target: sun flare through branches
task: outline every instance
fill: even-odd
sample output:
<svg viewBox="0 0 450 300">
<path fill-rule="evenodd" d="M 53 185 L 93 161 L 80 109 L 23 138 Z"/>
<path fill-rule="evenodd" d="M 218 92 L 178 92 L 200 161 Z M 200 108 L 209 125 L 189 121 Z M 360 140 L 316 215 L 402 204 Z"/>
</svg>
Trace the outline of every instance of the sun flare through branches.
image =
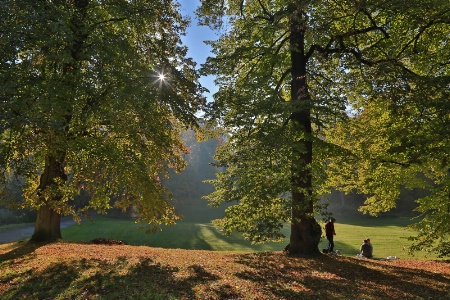
<svg viewBox="0 0 450 300">
<path fill-rule="evenodd" d="M 155 77 L 154 84 L 157 84 L 160 89 L 165 85 L 169 85 L 168 79 L 168 75 L 162 71 L 157 73 L 156 72 Z"/>
</svg>

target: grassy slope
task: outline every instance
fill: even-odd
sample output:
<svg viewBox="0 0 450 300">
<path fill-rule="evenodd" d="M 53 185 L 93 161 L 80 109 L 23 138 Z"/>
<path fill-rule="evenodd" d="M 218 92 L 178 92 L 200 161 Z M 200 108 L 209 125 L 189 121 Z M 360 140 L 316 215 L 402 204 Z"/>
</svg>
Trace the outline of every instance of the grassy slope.
<svg viewBox="0 0 450 300">
<path fill-rule="evenodd" d="M 260 245 L 253 245 L 238 234 L 228 237 L 224 236 L 208 222 L 200 223 L 190 220 L 182 221 L 174 226 L 166 227 L 160 232 L 147 234 L 142 230 L 137 229 L 141 226 L 129 220 L 96 217 L 93 222 L 84 222 L 80 225 L 62 229 L 64 240 L 71 241 L 89 241 L 96 238 L 105 238 L 121 240 L 131 245 L 145 245 L 154 247 L 202 250 L 237 251 L 274 251 L 281 250 L 288 242 L 288 238 L 282 243 L 271 243 Z M 363 239 L 370 237 L 373 244 L 375 257 L 382 258 L 392 255 L 400 257 L 412 257 L 404 250 L 409 244 L 406 237 L 413 234 L 404 228 L 410 221 L 405 218 L 347 218 L 338 220 L 335 225 L 337 234 L 335 238 L 335 249 L 339 249 L 342 255 L 355 256 L 359 251 L 359 247 Z M 320 249 L 327 247 L 327 241 L 324 237 L 320 245 Z M 416 253 L 416 257 L 422 258 L 426 257 L 427 253 Z M 284 235 L 289 235 L 287 228 Z M 435 257 L 428 254 L 429 259 Z"/>
<path fill-rule="evenodd" d="M 143 245 L 162 248 L 172 248 L 202 250 L 233 251 L 266 251 L 279 250 L 284 247 L 282 243 L 272 243 L 261 245 L 253 245 L 237 234 L 229 237 L 224 236 L 210 223 L 199 223 L 188 221 L 180 221 L 174 226 L 166 226 L 159 232 L 146 234 L 144 230 L 138 230 L 143 225 L 135 224 L 132 220 L 116 219 L 101 217 L 97 217 L 91 222 L 87 221 L 75 226 L 62 229 L 62 233 L 64 240 L 77 242 L 84 241 L 89 241 L 96 238 L 105 238 L 121 240 L 131 245 Z"/>
<path fill-rule="evenodd" d="M 21 243 L 0 245 L 0 299 L 15 299 L 210 299 L 332 299 L 450 299 L 450 266 L 449 262 L 401 259 L 390 261 L 358 259 L 354 257 L 319 255 L 314 257 L 288 257 L 282 252 L 235 253 L 218 251 L 163 249 L 141 246 L 98 245 L 69 243 L 56 243 L 44 245 Z"/>
</svg>

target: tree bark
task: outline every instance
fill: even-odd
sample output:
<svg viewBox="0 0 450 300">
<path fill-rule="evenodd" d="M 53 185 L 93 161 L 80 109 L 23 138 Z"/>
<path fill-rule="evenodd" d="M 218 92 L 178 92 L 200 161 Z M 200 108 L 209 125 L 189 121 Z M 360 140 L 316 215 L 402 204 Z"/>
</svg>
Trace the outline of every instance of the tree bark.
<svg viewBox="0 0 450 300">
<path fill-rule="evenodd" d="M 321 229 L 314 217 L 314 209 L 312 195 L 312 180 L 311 167 L 313 156 L 311 115 L 311 99 L 308 90 L 306 66 L 307 66 L 307 59 L 305 55 L 305 27 L 301 10 L 295 10 L 291 19 L 290 35 L 291 55 L 291 73 L 292 77 L 291 88 L 291 99 L 295 109 L 291 116 L 292 121 L 295 129 L 299 131 L 302 138 L 293 144 L 293 154 L 291 170 L 292 198 L 292 214 L 290 244 L 288 250 L 290 254 L 310 254 L 319 253 L 318 245 L 320 240 L 321 233 Z"/>
<path fill-rule="evenodd" d="M 37 216 L 34 233 L 30 241 L 39 242 L 48 242 L 57 240 L 62 238 L 60 226 L 61 215 L 54 210 L 48 205 L 44 205 L 38 209 Z"/>
<path fill-rule="evenodd" d="M 54 179 L 61 179 L 63 183 L 68 179 L 64 171 L 64 166 L 65 154 L 61 154 L 57 160 L 54 156 L 48 156 L 45 164 L 44 171 L 41 176 L 38 191 L 38 195 L 42 204 L 38 209 L 34 233 L 31 238 L 31 241 L 38 242 L 48 242 L 57 240 L 62 238 L 60 227 L 61 214 L 49 203 L 58 203 L 61 201 L 62 197 L 60 193 L 56 191 L 51 196 L 51 202 L 49 199 L 45 199 L 44 193 L 47 188 L 53 187 L 58 184 Z"/>
</svg>

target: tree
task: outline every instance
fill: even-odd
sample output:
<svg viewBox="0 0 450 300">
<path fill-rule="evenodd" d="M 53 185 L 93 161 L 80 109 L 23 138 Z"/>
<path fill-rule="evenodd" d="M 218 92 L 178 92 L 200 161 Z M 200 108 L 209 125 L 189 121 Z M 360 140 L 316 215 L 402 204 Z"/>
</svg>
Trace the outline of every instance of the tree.
<svg viewBox="0 0 450 300">
<path fill-rule="evenodd" d="M 401 70 L 397 70 L 397 76 L 387 85 L 374 79 L 368 89 L 378 91 L 383 90 L 382 94 L 369 91 L 365 99 L 359 98 L 359 109 L 346 123 L 339 123 L 327 133 L 328 140 L 341 147 L 341 151 L 331 158 L 328 170 L 329 183 L 346 192 L 355 191 L 369 196 L 360 210 L 371 215 L 377 215 L 397 207 L 401 190 L 421 190 L 417 201 L 418 222 L 409 227 L 418 231 L 418 235 L 409 239 L 414 241 L 410 251 L 424 250 L 435 252 L 443 257 L 450 255 L 450 222 L 447 217 L 450 210 L 450 166 L 449 162 L 450 148 L 450 104 L 449 100 L 450 68 L 442 62 L 442 58 L 449 60 L 449 44 L 443 44 L 439 47 L 429 47 L 431 39 L 435 39 L 436 31 L 425 32 L 417 40 L 417 47 L 423 48 L 427 45 L 426 56 L 421 59 L 423 63 L 427 62 L 427 67 L 410 70 L 403 66 Z M 449 36 L 450 26 L 439 28 Z M 445 22 L 450 22 L 449 10 Z M 435 26 L 443 24 L 435 20 Z M 447 53 L 445 57 L 439 58 L 443 53 Z"/>
<path fill-rule="evenodd" d="M 117 199 L 116 206 L 125 209 L 133 204 L 141 218 L 153 228 L 162 222 L 170 224 L 177 219 L 167 191 L 159 181 L 171 167 L 179 170 L 184 167 L 183 155 L 186 149 L 180 139 L 180 127 L 196 127 L 196 112 L 204 105 L 203 89 L 199 84 L 194 62 L 186 56 L 186 49 L 179 40 L 188 23 L 178 12 L 178 3 L 171 1 L 105 1 L 83 0 L 67 1 L 5 1 L 0 4 L 0 51 L 1 55 L 0 128 L 0 168 L 4 174 L 13 173 L 26 179 L 24 190 L 25 204 L 38 210 L 33 241 L 48 241 L 61 238 L 60 219 L 62 215 L 73 215 L 77 218 L 90 208 L 102 212 L 108 210 L 111 197 Z M 92 195 L 89 205 L 80 210 L 75 209 L 72 200 L 82 190 Z"/>
<path fill-rule="evenodd" d="M 228 233 L 235 229 L 256 242 L 279 239 L 283 222 L 291 221 L 290 254 L 317 253 L 321 230 L 314 216 L 315 208 L 319 209 L 317 198 L 330 190 L 332 172 L 327 172 L 331 159 L 342 150 L 341 145 L 327 136 L 328 130 L 351 119 L 347 109 L 354 105 L 354 111 L 365 107 L 360 100 L 389 97 L 388 87 L 394 87 L 398 76 L 420 67 L 426 73 L 423 59 L 431 51 L 436 54 L 436 64 L 448 64 L 448 42 L 444 41 L 448 33 L 448 4 L 437 1 L 314 1 L 224 1 L 204 0 L 198 12 L 204 24 L 222 30 L 219 39 L 211 42 L 215 56 L 209 58 L 203 69 L 205 73 L 216 75 L 219 87 L 209 111 L 211 119 L 220 120 L 220 124 L 230 135 L 228 142 L 218 152 L 216 160 L 227 168 L 213 183 L 216 190 L 208 197 L 213 205 L 225 202 L 238 202 L 227 210 L 227 216 L 216 222 Z M 442 69 L 433 69 L 428 77 L 439 76 Z M 373 101 L 381 110 L 384 103 Z M 428 43 L 421 43 L 426 35 Z"/>
</svg>

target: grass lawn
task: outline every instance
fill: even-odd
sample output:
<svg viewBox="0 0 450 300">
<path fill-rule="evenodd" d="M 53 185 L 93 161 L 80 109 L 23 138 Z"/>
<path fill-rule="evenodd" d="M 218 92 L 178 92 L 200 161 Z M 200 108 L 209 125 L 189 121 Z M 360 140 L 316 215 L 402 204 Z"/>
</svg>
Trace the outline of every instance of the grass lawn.
<svg viewBox="0 0 450 300">
<path fill-rule="evenodd" d="M 254 245 L 244 239 L 238 233 L 228 237 L 224 235 L 210 223 L 199 223 L 188 221 L 181 221 L 173 226 L 164 226 L 162 231 L 146 234 L 145 230 L 139 229 L 142 225 L 136 223 L 132 220 L 108 218 L 102 216 L 94 218 L 93 222 L 85 221 L 80 224 L 62 229 L 62 234 L 65 241 L 85 242 L 98 238 L 104 238 L 120 240 L 130 245 L 147 246 L 162 248 L 227 251 L 271 251 L 283 249 L 286 244 L 282 243 L 271 243 L 258 245 Z"/>
<path fill-rule="evenodd" d="M 335 224 L 336 235 L 334 239 L 335 243 L 335 248 L 345 255 L 356 255 L 359 251 L 360 246 L 365 238 L 370 238 L 374 249 L 374 258 L 386 258 L 387 256 L 408 257 L 414 257 L 407 253 L 407 249 L 411 242 L 407 240 L 407 237 L 414 235 L 414 232 L 407 229 L 406 226 L 412 223 L 409 218 L 377 218 L 364 216 L 359 218 L 338 219 Z M 435 258 L 437 256 L 422 252 L 413 254 L 418 258 Z M 321 244 L 322 248 L 327 248 L 327 241 L 324 237 Z"/>
<path fill-rule="evenodd" d="M 253 245 L 238 234 L 226 237 L 210 223 L 201 223 L 187 220 L 178 222 L 175 226 L 165 226 L 161 232 L 146 234 L 144 230 L 139 230 L 140 224 L 136 224 L 131 220 L 109 218 L 102 216 L 96 216 L 92 222 L 85 221 L 78 225 L 62 229 L 63 240 L 77 242 L 86 242 L 98 238 L 104 238 L 120 240 L 130 245 L 141 245 L 162 248 L 227 251 L 242 251 L 253 252 L 282 250 L 288 243 L 288 238 L 282 243 L 270 243 L 259 245 Z M 383 258 L 393 255 L 404 258 L 411 257 L 407 252 L 407 246 L 411 243 L 405 238 L 413 234 L 405 228 L 411 221 L 406 218 L 379 218 L 362 217 L 339 219 L 335 224 L 336 231 L 335 242 L 335 249 L 339 250 L 341 255 L 354 256 L 359 252 L 359 246 L 365 238 L 370 237 L 373 245 L 375 258 Z M 435 256 L 424 253 L 416 253 L 415 258 L 435 258 Z M 320 249 L 327 248 L 327 241 L 324 237 L 319 245 Z M 285 236 L 290 235 L 288 226 L 284 231 Z"/>
</svg>

